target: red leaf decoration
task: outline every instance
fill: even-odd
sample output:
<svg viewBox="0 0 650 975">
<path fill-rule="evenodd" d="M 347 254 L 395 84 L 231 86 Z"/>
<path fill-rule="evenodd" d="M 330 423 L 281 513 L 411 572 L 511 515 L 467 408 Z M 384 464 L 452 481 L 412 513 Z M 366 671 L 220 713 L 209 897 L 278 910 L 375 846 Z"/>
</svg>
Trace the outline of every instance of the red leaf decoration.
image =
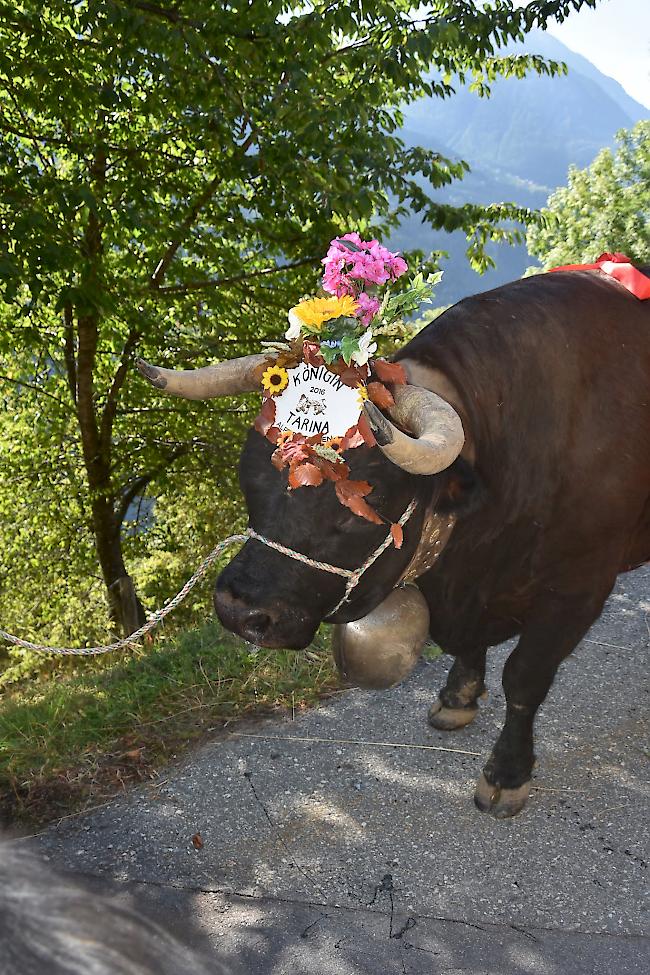
<svg viewBox="0 0 650 975">
<path fill-rule="evenodd" d="M 271 462 L 277 470 L 282 470 L 287 462 L 283 455 L 282 449 L 276 449 L 271 457 Z"/>
<path fill-rule="evenodd" d="M 372 491 L 372 487 L 367 481 L 347 480 L 336 487 L 336 492 L 341 501 L 343 497 L 358 496 L 364 497 Z"/>
<path fill-rule="evenodd" d="M 342 441 L 341 450 L 343 451 L 361 446 L 365 441 L 359 430 L 357 424 L 347 430 Z"/>
<path fill-rule="evenodd" d="M 369 521 L 378 524 L 383 524 L 382 520 L 378 514 L 368 504 L 364 499 L 364 495 L 367 495 L 372 489 L 371 485 L 364 481 L 358 481 L 342 480 L 335 483 L 335 488 L 337 496 L 340 502 L 351 510 L 357 515 L 364 518 Z"/>
<path fill-rule="evenodd" d="M 365 415 L 362 413 L 357 424 L 359 432 L 368 446 L 372 447 L 376 445 L 376 441 Z"/>
<path fill-rule="evenodd" d="M 254 426 L 257 432 L 265 436 L 273 425 L 276 413 L 276 406 L 274 400 L 269 395 L 264 401 L 260 412 L 254 422 Z"/>
<path fill-rule="evenodd" d="M 367 387 L 368 396 L 371 401 L 380 408 L 387 409 L 394 405 L 394 398 L 388 389 L 383 383 L 377 382 L 370 382 Z"/>
<path fill-rule="evenodd" d="M 390 529 L 393 540 L 394 547 L 397 549 L 401 549 L 403 542 L 403 530 L 402 526 L 397 523 L 392 523 Z"/>
<path fill-rule="evenodd" d="M 398 363 L 393 363 L 383 359 L 374 359 L 372 365 L 372 370 L 382 382 L 386 382 L 400 384 L 405 384 L 407 380 L 406 374 L 402 366 Z"/>
<path fill-rule="evenodd" d="M 267 439 L 273 444 L 276 444 L 281 432 L 280 428 L 276 426 L 271 426 L 266 434 Z"/>
<path fill-rule="evenodd" d="M 303 342 L 303 358 L 306 363 L 316 367 L 323 365 L 325 360 L 320 353 L 320 343 L 316 341 L 307 341 L 309 340 Z"/>
<path fill-rule="evenodd" d="M 323 481 L 323 475 L 316 465 L 309 463 L 303 463 L 291 467 L 288 480 L 290 488 L 297 488 L 303 486 L 319 486 Z"/>
<path fill-rule="evenodd" d="M 296 464 L 307 460 L 312 452 L 304 440 L 300 441 L 293 440 L 286 443 L 280 448 L 286 463 Z"/>
<path fill-rule="evenodd" d="M 347 464 L 340 462 L 332 462 L 324 458 L 318 458 L 318 465 L 323 474 L 326 479 L 336 482 L 346 479 L 349 475 L 350 470 Z"/>
<path fill-rule="evenodd" d="M 348 366 L 343 362 L 341 362 L 332 367 L 332 371 L 336 373 L 345 385 L 355 388 L 364 383 L 367 377 L 368 371 L 365 365 L 361 367 L 352 365 Z"/>
</svg>

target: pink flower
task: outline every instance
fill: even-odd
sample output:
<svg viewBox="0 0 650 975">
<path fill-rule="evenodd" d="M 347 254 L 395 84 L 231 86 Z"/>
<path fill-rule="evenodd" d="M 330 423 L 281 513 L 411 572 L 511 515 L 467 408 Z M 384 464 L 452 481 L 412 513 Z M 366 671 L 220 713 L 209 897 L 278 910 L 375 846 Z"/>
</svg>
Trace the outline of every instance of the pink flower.
<svg viewBox="0 0 650 975">
<path fill-rule="evenodd" d="M 406 261 L 401 257 L 396 254 L 392 255 L 391 270 L 392 275 L 395 279 L 405 273 L 408 268 Z"/>
<path fill-rule="evenodd" d="M 349 282 L 344 273 L 345 265 L 344 257 L 337 260 L 332 259 L 326 266 L 325 272 L 323 278 L 323 286 L 324 290 L 339 297 L 349 294 L 354 296 L 355 292 L 354 286 Z"/>
<path fill-rule="evenodd" d="M 357 302 L 358 306 L 356 314 L 360 319 L 363 325 L 367 327 L 377 313 L 380 307 L 380 300 L 376 297 L 368 295 L 366 292 L 361 292 L 357 297 Z"/>
<path fill-rule="evenodd" d="M 327 254 L 323 261 L 325 268 L 323 279 L 323 287 L 327 292 L 340 296 L 347 294 L 357 297 L 363 289 L 357 282 L 382 285 L 401 276 L 407 269 L 407 263 L 396 253 L 391 252 L 376 240 L 363 241 L 357 233 L 353 232 L 331 241 Z M 342 241 L 351 241 L 359 250 L 349 250 Z"/>
<path fill-rule="evenodd" d="M 360 253 L 354 255 L 354 260 L 352 268 L 349 273 L 351 278 L 359 279 L 371 284 L 382 285 L 386 283 L 390 277 L 390 270 L 382 259 L 374 257 L 369 254 Z"/>
</svg>

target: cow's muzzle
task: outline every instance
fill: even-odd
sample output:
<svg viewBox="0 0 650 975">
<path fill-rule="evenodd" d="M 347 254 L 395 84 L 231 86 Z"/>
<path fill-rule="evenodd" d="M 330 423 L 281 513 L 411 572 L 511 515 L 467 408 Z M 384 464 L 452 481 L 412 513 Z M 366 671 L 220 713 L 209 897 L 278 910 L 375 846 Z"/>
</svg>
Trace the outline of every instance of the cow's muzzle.
<svg viewBox="0 0 650 975">
<path fill-rule="evenodd" d="M 319 623 L 311 619 L 301 607 L 277 598 L 267 602 L 261 602 L 256 599 L 253 605 L 243 593 L 239 593 L 235 584 L 229 581 L 226 569 L 218 579 L 214 598 L 215 610 L 224 627 L 249 642 L 258 646 L 279 649 L 301 650 L 307 647 L 313 639 Z"/>
</svg>

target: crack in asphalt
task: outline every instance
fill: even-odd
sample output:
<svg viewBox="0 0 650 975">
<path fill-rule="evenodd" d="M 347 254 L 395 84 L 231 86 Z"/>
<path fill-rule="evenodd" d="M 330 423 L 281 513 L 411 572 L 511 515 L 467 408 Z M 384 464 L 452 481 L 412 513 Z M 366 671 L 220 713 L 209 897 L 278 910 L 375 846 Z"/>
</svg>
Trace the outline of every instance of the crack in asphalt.
<svg viewBox="0 0 650 975">
<path fill-rule="evenodd" d="M 75 875 L 92 880 L 104 880 L 126 887 L 140 885 L 156 888 L 175 890 L 192 895 L 219 895 L 225 898 L 235 898 L 259 903 L 270 902 L 308 908 L 324 908 L 332 911 L 360 913 L 382 916 L 390 916 L 390 911 L 370 910 L 368 904 L 359 906 L 337 904 L 286 897 L 275 894 L 254 894 L 222 888 L 213 888 L 198 886 L 185 886 L 181 884 L 147 878 L 124 880 L 79 870 Z M 536 926 L 533 930 L 543 934 L 585 937 L 596 937 L 615 941 L 634 940 L 647 941 L 650 945 L 650 936 L 640 933 L 618 933 L 607 931 L 593 931 L 574 928 L 553 928 Z M 510 923 L 486 922 L 486 927 L 466 920 L 431 914 L 420 914 L 416 922 L 432 921 L 464 926 L 486 933 L 491 929 L 506 931 L 514 926 Z M 522 933 L 535 937 L 530 930 L 516 928 Z M 423 950 L 417 946 L 408 943 L 407 947 Z"/>
<path fill-rule="evenodd" d="M 304 928 L 300 935 L 301 939 L 307 939 L 308 932 L 323 920 L 328 920 L 331 916 L 321 913 L 319 917 L 318 917 Z"/>
<path fill-rule="evenodd" d="M 383 876 L 380 884 L 376 885 L 372 899 L 365 905 L 368 907 L 374 905 L 379 895 L 384 893 L 388 895 L 390 905 L 389 926 L 389 940 L 400 940 L 410 930 L 417 925 L 417 920 L 410 915 L 399 930 L 394 931 L 394 924 L 395 902 L 394 896 L 397 891 L 393 884 L 393 878 L 389 872 Z"/>
<path fill-rule="evenodd" d="M 538 943 L 540 940 L 531 933 L 525 929 L 513 923 L 510 923 L 510 927 L 514 930 L 528 938 L 534 942 Z"/>
<path fill-rule="evenodd" d="M 290 859 L 290 865 L 294 867 L 324 898 L 327 898 L 327 894 L 312 875 L 298 863 L 295 860 L 295 856 L 280 834 L 278 829 L 271 817 L 266 806 L 259 796 L 252 779 L 252 774 L 248 771 L 244 771 L 243 775 L 248 782 L 256 801 L 259 805 L 272 831 L 275 835 L 277 840 L 288 855 Z"/>
</svg>

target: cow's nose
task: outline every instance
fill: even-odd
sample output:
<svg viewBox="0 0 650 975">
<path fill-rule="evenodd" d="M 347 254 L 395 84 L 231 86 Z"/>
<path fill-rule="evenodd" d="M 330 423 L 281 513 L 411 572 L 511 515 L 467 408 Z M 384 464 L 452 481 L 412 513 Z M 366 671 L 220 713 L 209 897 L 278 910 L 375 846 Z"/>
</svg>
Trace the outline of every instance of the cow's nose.
<svg viewBox="0 0 650 975">
<path fill-rule="evenodd" d="M 275 621 L 271 613 L 260 609 L 251 607 L 242 599 L 236 595 L 228 588 L 218 587 L 215 593 L 215 609 L 220 620 L 226 628 L 240 635 L 251 643 L 261 643 Z"/>
<path fill-rule="evenodd" d="M 272 625 L 273 621 L 270 615 L 266 613 L 254 610 L 250 610 L 240 616 L 240 622 L 239 631 L 243 638 L 254 644 L 259 644 L 263 642 L 268 632 Z"/>
<path fill-rule="evenodd" d="M 218 579 L 214 597 L 216 613 L 224 627 L 259 646 L 300 650 L 309 645 L 320 622 L 319 618 L 310 616 L 304 608 L 276 593 L 266 593 L 255 595 L 241 588 L 238 580 L 229 577 L 228 567 Z"/>
</svg>

